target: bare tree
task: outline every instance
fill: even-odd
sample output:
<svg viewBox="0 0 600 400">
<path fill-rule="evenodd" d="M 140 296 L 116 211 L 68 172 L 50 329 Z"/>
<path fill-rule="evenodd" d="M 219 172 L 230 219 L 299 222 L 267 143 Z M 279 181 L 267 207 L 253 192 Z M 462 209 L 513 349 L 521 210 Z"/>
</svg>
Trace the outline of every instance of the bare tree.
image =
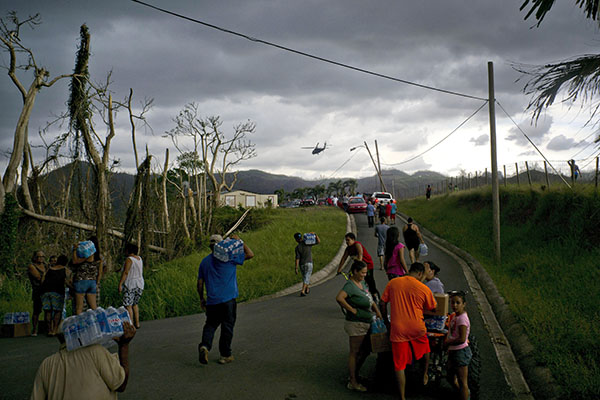
<svg viewBox="0 0 600 400">
<path fill-rule="evenodd" d="M 30 16 L 23 21 L 19 20 L 15 12 L 10 12 L 7 18 L 0 19 L 0 48 L 9 53 L 9 60 L 8 75 L 21 94 L 23 106 L 18 119 L 14 135 L 12 152 L 2 180 L 0 192 L 0 214 L 4 208 L 4 193 L 14 193 L 16 189 L 16 183 L 17 171 L 24 155 L 28 151 L 27 146 L 28 139 L 27 134 L 29 121 L 37 95 L 43 87 L 50 87 L 60 79 L 74 76 L 70 74 L 60 75 L 50 79 L 50 73 L 45 68 L 38 65 L 33 52 L 22 43 L 20 37 L 20 31 L 23 26 L 33 28 L 41 23 L 39 15 Z M 33 78 L 28 88 L 24 86 L 17 76 L 17 70 L 31 71 Z M 28 159 L 26 167 L 30 164 Z"/>
<path fill-rule="evenodd" d="M 203 205 L 204 215 L 201 216 L 201 234 L 209 232 L 211 228 L 213 211 L 219 204 L 219 195 L 222 190 L 231 190 L 237 181 L 237 171 L 232 171 L 234 167 L 243 161 L 256 157 L 255 145 L 247 139 L 247 136 L 254 132 L 256 127 L 254 123 L 249 121 L 235 125 L 231 137 L 227 137 L 221 129 L 222 122 L 218 116 L 203 118 L 198 117 L 198 108 L 196 104 L 190 102 L 179 114 L 174 120 L 177 126 L 165 134 L 170 137 L 178 150 L 183 154 L 185 150 L 181 142 L 183 138 L 188 137 L 192 138 L 193 146 L 193 160 L 199 159 L 201 163 L 197 166 L 203 170 L 196 170 L 197 162 L 192 162 L 193 171 L 196 172 L 195 177 L 199 204 Z M 233 176 L 231 182 L 227 182 L 226 176 L 231 171 Z M 211 184 L 212 190 L 212 196 L 208 195 L 208 180 Z M 200 178 L 198 172 L 202 172 Z"/>
</svg>

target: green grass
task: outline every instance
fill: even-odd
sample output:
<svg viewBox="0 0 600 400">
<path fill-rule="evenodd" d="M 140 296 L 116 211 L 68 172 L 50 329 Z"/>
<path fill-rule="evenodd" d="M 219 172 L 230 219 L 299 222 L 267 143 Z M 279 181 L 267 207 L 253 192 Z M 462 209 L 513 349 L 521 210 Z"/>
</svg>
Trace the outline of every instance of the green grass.
<svg viewBox="0 0 600 400">
<path fill-rule="evenodd" d="M 494 264 L 492 234 L 491 189 L 486 189 L 435 197 L 429 201 L 419 199 L 400 203 L 399 208 L 435 234 L 448 240 L 477 258 L 490 274 L 513 312 L 523 326 L 536 350 L 537 362 L 549 367 L 561 389 L 561 397 L 572 399 L 594 399 L 600 397 L 600 305 L 599 267 L 600 253 L 600 198 L 591 190 L 568 191 L 556 190 L 548 192 L 510 187 L 501 189 L 501 237 L 502 265 Z"/>
<path fill-rule="evenodd" d="M 324 267 L 334 257 L 343 241 L 346 230 L 346 216 L 340 209 L 332 207 L 313 207 L 296 209 L 273 209 L 260 217 L 268 219 L 255 230 L 240 233 L 240 237 L 245 241 L 255 254 L 254 258 L 244 263 L 238 270 L 239 301 L 245 301 L 273 293 L 300 282 L 301 276 L 294 273 L 294 250 L 296 243 L 292 236 L 296 232 L 316 232 L 321 240 L 321 244 L 313 248 L 314 273 Z M 201 311 L 200 304 L 196 288 L 198 266 L 209 250 L 199 252 L 158 265 L 144 271 L 145 281 L 145 288 L 140 304 L 141 320 L 148 320 L 193 314 Z M 32 311 L 30 286 L 28 282 L 7 279 L 0 288 L 0 314 L 11 311 Z M 121 298 L 117 290 L 120 273 L 112 273 L 103 279 L 100 305 L 104 306 L 121 304 Z"/>
</svg>

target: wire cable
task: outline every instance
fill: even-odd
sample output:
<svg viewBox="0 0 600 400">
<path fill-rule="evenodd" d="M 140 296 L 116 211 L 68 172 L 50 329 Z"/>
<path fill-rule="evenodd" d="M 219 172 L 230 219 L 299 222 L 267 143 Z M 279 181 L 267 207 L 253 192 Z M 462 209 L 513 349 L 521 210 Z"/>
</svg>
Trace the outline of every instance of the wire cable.
<svg viewBox="0 0 600 400">
<path fill-rule="evenodd" d="M 496 99 L 496 103 L 500 108 L 512 122 L 515 126 L 524 136 L 542 157 L 550 166 L 561 179 L 568 187 L 572 189 L 571 185 L 564 179 L 561 173 L 557 171 L 553 165 L 533 142 L 523 130 L 514 120 L 511 116 Z"/>
<path fill-rule="evenodd" d="M 359 153 L 360 152 L 356 152 L 343 163 L 327 178 L 322 179 L 321 181 L 326 181 L 324 180 L 332 179 L 335 174 Z"/>
<path fill-rule="evenodd" d="M 486 99 L 483 104 L 465 120 L 446 136 L 429 148 L 421 153 L 411 158 L 401 162 L 392 164 L 382 163 L 383 165 L 390 166 L 395 166 L 405 164 L 414 160 L 420 157 L 430 151 L 437 146 L 447 139 L 464 125 L 480 111 L 488 102 Z"/>
<path fill-rule="evenodd" d="M 487 100 L 480 97 L 438 88 L 409 81 L 383 74 L 356 67 L 329 59 L 304 52 L 280 45 L 275 43 L 260 39 L 241 33 L 215 25 L 161 8 L 139 0 L 130 0 L 133 2 L 173 16 L 206 26 L 207 27 L 214 29 L 233 35 L 249 40 L 253 42 L 259 43 L 310 58 L 341 67 L 397 82 L 447 94 L 478 100 Z"/>
<path fill-rule="evenodd" d="M 594 141 L 593 141 L 589 143 L 575 154 L 572 157 L 571 155 L 571 159 L 573 159 L 582 152 L 586 149 L 591 145 L 595 143 Z M 578 143 L 578 145 L 582 144 L 583 143 L 591 136 L 598 133 L 598 131 L 593 131 L 593 132 L 588 135 L 588 136 Z"/>
</svg>

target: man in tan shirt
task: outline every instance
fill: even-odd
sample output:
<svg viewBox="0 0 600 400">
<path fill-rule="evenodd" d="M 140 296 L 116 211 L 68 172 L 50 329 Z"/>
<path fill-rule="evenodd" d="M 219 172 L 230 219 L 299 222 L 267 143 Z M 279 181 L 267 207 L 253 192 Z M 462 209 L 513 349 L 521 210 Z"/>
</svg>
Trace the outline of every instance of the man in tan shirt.
<svg viewBox="0 0 600 400">
<path fill-rule="evenodd" d="M 107 349 L 98 344 L 77 349 L 73 351 L 67 351 L 62 333 L 57 336 L 61 342 L 60 350 L 43 361 L 37 372 L 30 400 L 47 399 L 85 399 L 92 400 L 117 399 L 117 393 L 125 390 L 129 376 L 128 345 L 134 336 L 136 331 L 132 324 L 124 322 L 124 335 L 115 339 L 118 345 L 118 355 L 110 353 Z"/>
</svg>

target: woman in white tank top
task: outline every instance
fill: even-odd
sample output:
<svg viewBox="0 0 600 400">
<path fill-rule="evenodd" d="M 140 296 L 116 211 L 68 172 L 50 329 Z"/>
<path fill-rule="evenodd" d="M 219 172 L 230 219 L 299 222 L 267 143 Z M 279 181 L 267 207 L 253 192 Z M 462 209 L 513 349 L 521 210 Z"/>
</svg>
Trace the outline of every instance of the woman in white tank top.
<svg viewBox="0 0 600 400">
<path fill-rule="evenodd" d="M 130 243 L 126 247 L 127 258 L 125 262 L 121 278 L 119 284 L 119 293 L 123 293 L 123 304 L 127 309 L 136 328 L 140 329 L 139 314 L 139 308 L 138 304 L 144 289 L 143 268 L 143 261 L 137 254 L 139 248 L 135 245 Z"/>
</svg>

